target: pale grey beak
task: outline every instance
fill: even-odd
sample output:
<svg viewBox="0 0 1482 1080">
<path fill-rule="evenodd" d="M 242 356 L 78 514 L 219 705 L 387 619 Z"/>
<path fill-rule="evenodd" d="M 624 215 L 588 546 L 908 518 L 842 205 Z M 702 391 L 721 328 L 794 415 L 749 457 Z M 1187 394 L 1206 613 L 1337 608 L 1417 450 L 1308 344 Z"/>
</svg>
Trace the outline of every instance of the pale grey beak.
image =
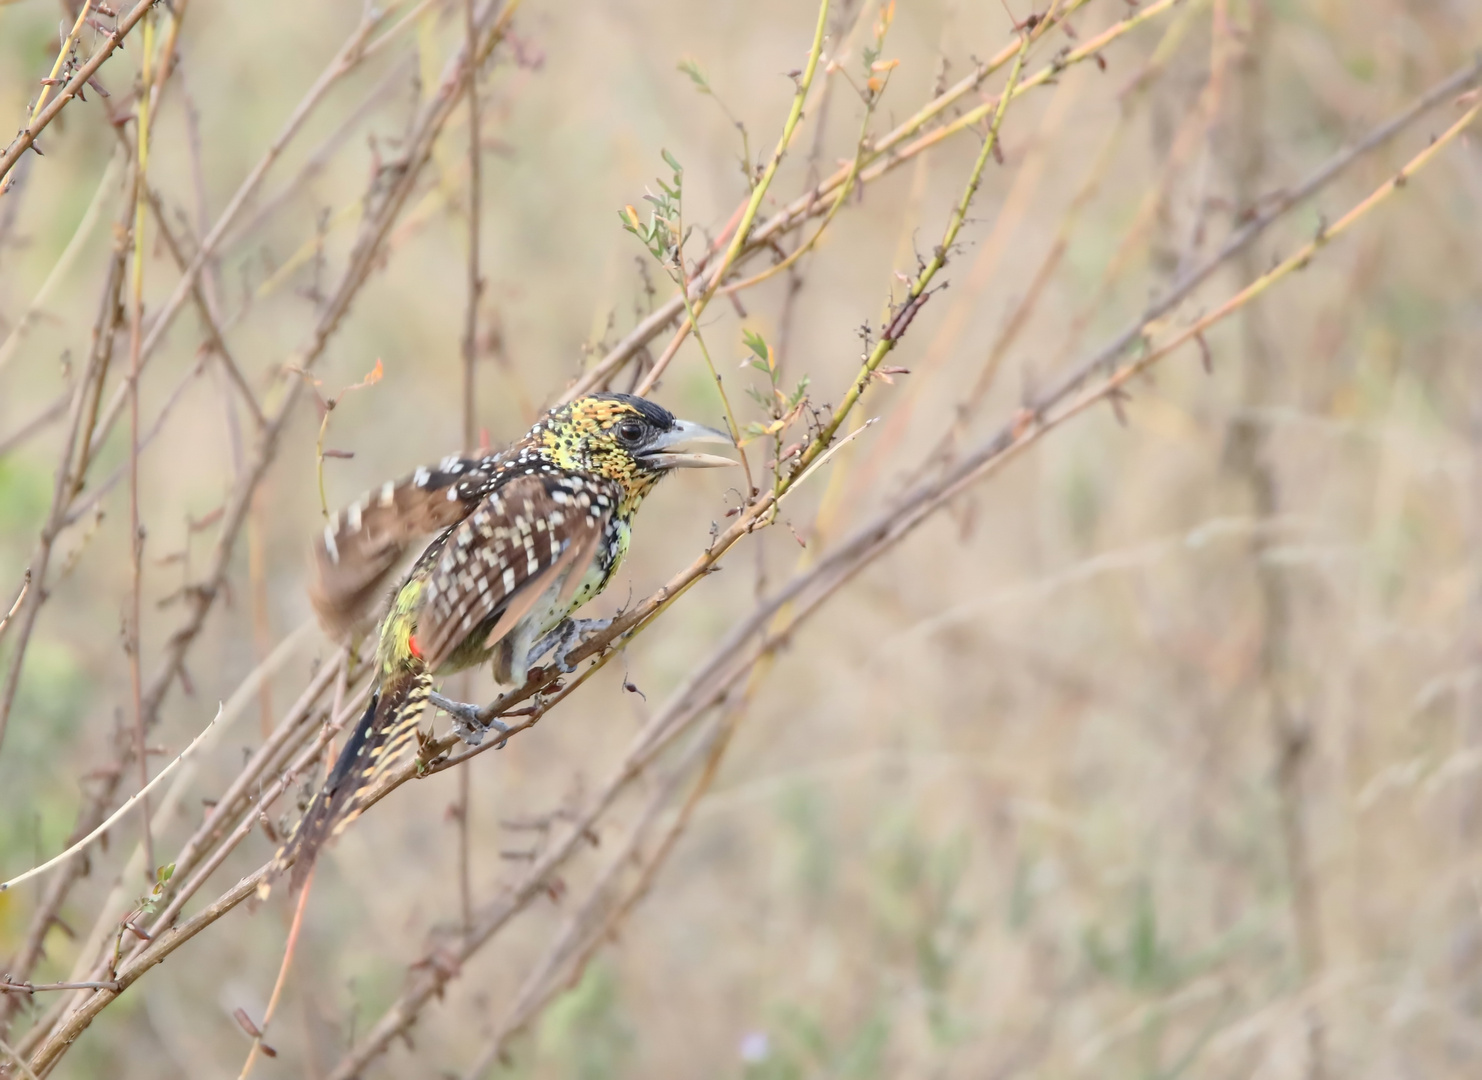
<svg viewBox="0 0 1482 1080">
<path fill-rule="evenodd" d="M 666 452 L 672 447 L 694 442 L 722 443 L 728 445 L 735 445 L 730 436 L 714 429 L 689 421 L 679 420 L 671 430 L 663 434 L 638 455 L 644 462 L 658 469 L 689 468 L 705 468 L 731 466 L 739 464 L 730 458 L 700 453 L 678 453 Z"/>
</svg>

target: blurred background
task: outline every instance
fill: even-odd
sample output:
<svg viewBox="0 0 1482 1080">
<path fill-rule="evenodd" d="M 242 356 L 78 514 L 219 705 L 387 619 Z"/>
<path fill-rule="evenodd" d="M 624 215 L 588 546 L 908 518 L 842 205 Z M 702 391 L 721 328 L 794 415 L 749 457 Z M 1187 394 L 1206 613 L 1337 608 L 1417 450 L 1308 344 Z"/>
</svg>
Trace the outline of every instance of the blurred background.
<svg viewBox="0 0 1482 1080">
<path fill-rule="evenodd" d="M 645 898 L 488 1075 L 532 1077 L 1466 1077 L 1482 1071 L 1482 393 L 1482 151 L 1473 132 L 1298 273 L 1207 334 L 1209 373 L 1192 345 L 1133 384 L 1131 401 L 1082 414 L 967 494 L 855 579 L 791 640 L 760 684 L 715 778 Z M 510 826 L 562 810 L 608 774 L 639 727 L 758 598 L 899 492 L 956 422 L 968 443 L 1100 346 L 1257 208 L 1478 55 L 1482 8 L 1468 0 L 1183 0 L 1014 102 L 938 294 L 919 315 L 862 406 L 878 423 L 666 615 L 538 728 L 469 764 L 471 894 L 482 903 L 524 870 L 539 833 Z M 616 218 L 680 161 L 695 246 L 719 234 L 781 132 L 818 11 L 800 3 L 525 2 L 483 72 L 477 422 L 493 445 L 511 440 L 675 286 Z M 104 110 L 131 112 L 138 34 L 99 73 L 110 96 L 69 105 L 0 205 L 0 598 L 9 606 L 47 520 L 71 382 L 87 354 L 131 166 Z M 393 37 L 328 90 L 207 265 L 202 284 L 248 385 L 270 400 L 351 251 L 362 194 L 463 41 L 463 6 L 435 1 L 392 11 Z M 332 397 L 381 363 L 383 378 L 344 397 L 324 428 L 329 509 L 461 447 L 469 185 L 467 114 L 459 108 L 314 376 Z M 126 421 L 99 445 L 82 512 L 58 537 L 0 754 L 0 864 L 6 877 L 61 849 L 115 728 L 130 722 L 128 509 Z M 455 774 L 406 785 L 361 819 L 321 861 L 284 1000 L 255 1076 L 324 1077 L 400 993 L 410 965 L 459 920 Z M 969 130 L 866 183 L 796 268 L 707 309 L 704 336 L 743 422 L 757 418 L 742 331 L 760 332 L 817 403 L 837 403 L 859 370 L 862 324 L 878 328 L 940 236 L 981 144 Z M 297 634 L 270 685 L 212 748 L 156 846 L 174 851 L 330 651 L 305 602 L 307 540 L 322 523 L 315 463 L 320 418 L 307 397 L 294 410 L 211 615 L 149 740 L 174 755 L 273 648 Z M 148 171 L 168 223 L 191 251 L 360 20 L 355 4 L 190 4 L 180 25 L 179 64 L 153 118 Z M 212 547 L 214 519 L 252 446 L 252 421 L 188 303 L 142 373 L 139 499 L 145 541 L 141 659 L 153 671 Z M 210 928 L 101 1015 L 52 1075 L 236 1077 L 250 1043 L 231 1014 L 263 1016 L 293 909 L 287 892 Z M 611 846 L 596 845 L 470 963 L 366 1076 L 462 1075 Z M 882 134 L 1015 38 L 1000 2 L 911 0 L 893 10 L 880 59 L 899 60 L 868 123 Z M 835 2 L 814 97 L 763 208 L 764 216 L 853 158 L 880 4 Z M 1368 194 L 1461 114 L 1450 96 L 1233 258 L 1166 325 L 1209 311 Z M 665 483 L 639 516 L 630 560 L 593 615 L 646 595 L 694 558 L 737 499 L 728 477 L 698 472 Z M 0 5 L 0 113 L 22 126 L 77 9 L 25 0 Z M 62 979 L 138 834 L 130 818 L 72 892 L 34 979 Z M 692 340 L 654 392 L 675 413 L 714 425 L 725 415 Z M 1139 11 L 1119 0 L 1090 0 L 1034 47 L 1026 71 Z M 175 288 L 180 266 L 150 225 L 143 270 L 145 323 Z M 1065 245 L 975 409 L 963 407 L 1048 254 Z M 40 888 L 0 894 L 0 966 L 22 946 Z M 234 854 L 191 911 L 271 855 L 260 831 Z M 594 840 L 616 837 L 642 806 L 642 789 L 621 800 Z M 1003 85 L 1003 71 L 958 103 L 973 108 Z M 128 366 L 124 328 L 104 398 Z M 19 634 L 0 639 L 0 669 L 8 671 Z M 486 671 L 458 693 L 493 696 Z"/>
</svg>

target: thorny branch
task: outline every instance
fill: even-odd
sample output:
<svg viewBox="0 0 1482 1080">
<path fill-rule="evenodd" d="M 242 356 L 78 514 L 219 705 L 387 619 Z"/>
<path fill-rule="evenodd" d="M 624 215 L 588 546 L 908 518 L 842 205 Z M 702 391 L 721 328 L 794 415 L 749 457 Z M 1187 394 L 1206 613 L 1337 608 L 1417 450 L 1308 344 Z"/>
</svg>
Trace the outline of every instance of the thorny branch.
<svg viewBox="0 0 1482 1080">
<path fill-rule="evenodd" d="M 105 36 L 97 50 L 89 60 L 80 66 L 55 99 L 30 120 L 0 157 L 0 197 L 6 193 L 13 180 L 4 179 L 25 152 L 34 146 L 36 138 L 81 91 L 113 52 L 155 4 L 156 0 L 141 0 L 138 4 L 119 20 L 114 30 Z M 68 52 L 87 13 L 88 4 L 85 4 L 79 15 L 71 37 L 64 45 L 62 56 Z"/>
</svg>

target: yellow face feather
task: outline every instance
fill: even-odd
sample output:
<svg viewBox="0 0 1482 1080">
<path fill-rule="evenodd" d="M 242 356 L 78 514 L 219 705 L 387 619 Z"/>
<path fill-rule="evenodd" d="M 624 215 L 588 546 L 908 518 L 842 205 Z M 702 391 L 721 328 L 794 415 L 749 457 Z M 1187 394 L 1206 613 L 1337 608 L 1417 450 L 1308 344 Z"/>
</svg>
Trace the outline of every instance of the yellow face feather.
<svg viewBox="0 0 1482 1080">
<path fill-rule="evenodd" d="M 639 403 L 627 398 L 592 396 L 579 399 L 551 414 L 536 425 L 526 437 L 528 448 L 561 470 L 610 479 L 622 485 L 627 495 L 618 513 L 624 517 L 630 516 L 661 474 L 643 466 L 619 437 L 620 426 L 627 422 L 653 420 L 652 412 L 660 413 L 669 423 L 673 418 L 648 402 Z"/>
</svg>

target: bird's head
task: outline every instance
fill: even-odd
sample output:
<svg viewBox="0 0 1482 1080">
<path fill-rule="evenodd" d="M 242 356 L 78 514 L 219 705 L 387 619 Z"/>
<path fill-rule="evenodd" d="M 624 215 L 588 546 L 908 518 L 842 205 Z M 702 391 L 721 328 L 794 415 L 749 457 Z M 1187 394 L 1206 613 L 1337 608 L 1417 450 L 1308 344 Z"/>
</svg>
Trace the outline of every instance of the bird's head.
<svg viewBox="0 0 1482 1080">
<path fill-rule="evenodd" d="M 692 442 L 716 442 L 733 445 L 731 437 L 694 422 L 678 419 L 662 407 L 644 398 L 626 394 L 610 393 L 587 396 L 555 409 L 532 430 L 528 438 L 557 467 L 620 481 L 632 495 L 642 495 L 661 476 L 672 469 L 717 467 L 737 464 L 728 458 L 676 449 Z"/>
</svg>

